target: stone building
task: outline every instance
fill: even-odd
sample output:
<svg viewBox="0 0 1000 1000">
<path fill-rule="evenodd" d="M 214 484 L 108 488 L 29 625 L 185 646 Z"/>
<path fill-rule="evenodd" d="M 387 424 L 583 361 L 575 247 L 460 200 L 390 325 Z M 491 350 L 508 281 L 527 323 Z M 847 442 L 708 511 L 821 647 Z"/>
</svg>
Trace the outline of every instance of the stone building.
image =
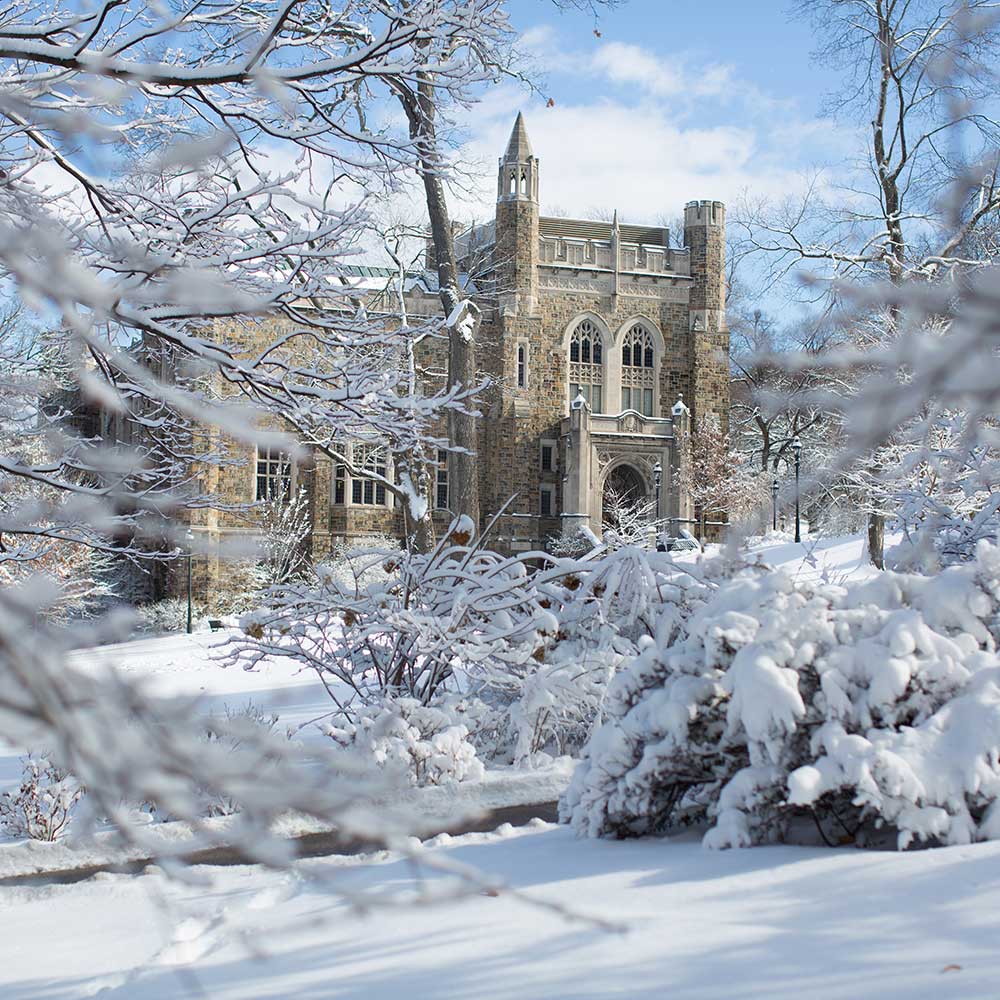
<svg viewBox="0 0 1000 1000">
<path fill-rule="evenodd" d="M 516 551 L 538 548 L 584 523 L 600 535 L 607 487 L 637 497 L 657 498 L 659 516 L 680 527 L 695 514 L 677 486 L 684 434 L 707 413 L 714 412 L 725 422 L 729 402 L 728 337 L 725 316 L 725 207 L 719 201 L 690 201 L 684 211 L 683 247 L 672 245 L 666 228 L 553 217 L 540 215 L 541 163 L 532 150 L 523 116 L 519 114 L 499 165 L 495 220 L 457 237 L 460 269 L 477 269 L 476 294 L 484 315 L 477 342 L 477 367 L 490 383 L 480 400 L 478 463 L 482 514 L 485 522 L 513 498 L 493 537 L 493 546 Z M 378 478 L 354 477 L 322 455 L 299 470 L 278 453 L 245 451 L 244 464 L 213 471 L 205 485 L 232 500 L 254 501 L 270 491 L 303 485 L 309 493 L 313 523 L 312 554 L 319 559 L 339 542 L 376 533 L 402 535 L 402 514 Z M 412 315 L 436 315 L 441 310 L 433 270 L 409 276 L 406 305 Z M 192 527 L 215 538 L 250 528 L 231 515 L 205 510 Z M 433 484 L 435 516 L 440 525 L 449 521 L 448 455 L 442 451 Z M 387 457 L 376 445 L 354 445 L 352 465 L 391 478 Z M 205 589 L 219 579 L 219 561 L 207 559 L 197 573 Z M 358 274 L 378 279 L 378 268 L 365 268 Z"/>
</svg>

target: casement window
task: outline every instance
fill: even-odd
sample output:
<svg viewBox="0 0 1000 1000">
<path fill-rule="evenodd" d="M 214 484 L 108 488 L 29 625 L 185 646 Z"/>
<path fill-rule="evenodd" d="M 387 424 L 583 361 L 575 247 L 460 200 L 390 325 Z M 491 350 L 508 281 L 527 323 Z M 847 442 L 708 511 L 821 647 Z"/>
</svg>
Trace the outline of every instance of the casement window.
<svg viewBox="0 0 1000 1000">
<path fill-rule="evenodd" d="M 385 448 L 377 445 L 354 445 L 352 462 L 360 474 L 351 478 L 351 502 L 355 505 L 373 505 L 384 506 L 386 502 L 386 487 L 384 481 L 387 473 L 386 454 Z M 364 475 L 365 471 L 379 478 L 370 478 Z"/>
<path fill-rule="evenodd" d="M 592 321 L 584 319 L 576 326 L 570 339 L 569 362 L 569 394 L 570 402 L 582 395 L 594 413 L 603 412 L 603 343 L 600 332 Z"/>
<path fill-rule="evenodd" d="M 346 498 L 346 482 L 347 478 L 346 467 L 342 464 L 335 467 L 334 486 L 334 503 L 337 505 L 344 505 Z"/>
<path fill-rule="evenodd" d="M 622 349 L 621 411 L 633 410 L 646 416 L 654 416 L 655 354 L 652 335 L 640 324 L 635 324 L 624 337 Z"/>
<path fill-rule="evenodd" d="M 555 470 L 557 461 L 556 450 L 557 445 L 554 440 L 544 439 L 540 443 L 540 468 L 542 472 L 551 472 Z"/>
<path fill-rule="evenodd" d="M 274 498 L 290 500 L 292 484 L 292 463 L 289 455 L 275 448 L 259 447 L 257 451 L 256 468 L 256 500 L 260 501 Z"/>
<path fill-rule="evenodd" d="M 444 450 L 438 450 L 435 480 L 435 508 L 441 510 L 447 510 L 449 505 L 448 458 L 448 453 Z"/>
<path fill-rule="evenodd" d="M 555 486 L 550 484 L 543 484 L 540 488 L 540 513 L 541 517 L 551 517 L 555 515 Z"/>
</svg>

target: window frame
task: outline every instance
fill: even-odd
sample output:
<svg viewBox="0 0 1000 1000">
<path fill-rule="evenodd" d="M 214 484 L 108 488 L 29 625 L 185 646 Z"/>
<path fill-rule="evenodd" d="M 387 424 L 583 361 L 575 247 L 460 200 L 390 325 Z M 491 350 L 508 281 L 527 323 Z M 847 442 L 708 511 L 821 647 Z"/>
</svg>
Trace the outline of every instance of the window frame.
<svg viewBox="0 0 1000 1000">
<path fill-rule="evenodd" d="M 263 502 L 274 498 L 277 494 L 271 490 L 269 485 L 272 481 L 285 483 L 282 492 L 284 502 L 290 502 L 294 489 L 294 478 L 295 466 L 290 454 L 278 448 L 258 445 L 255 450 L 255 460 L 254 464 L 255 480 L 254 492 L 255 502 Z M 261 486 L 264 482 L 264 495 L 261 495 Z M 262 463 L 265 469 L 262 473 Z"/>
<path fill-rule="evenodd" d="M 539 470 L 543 473 L 554 473 L 558 471 L 558 444 L 556 440 L 552 439 L 542 438 L 539 442 Z M 550 464 L 546 468 L 545 461 L 545 452 L 549 451 Z"/>
<path fill-rule="evenodd" d="M 543 518 L 550 518 L 558 516 L 556 509 L 556 486 L 552 483 L 542 483 L 539 488 L 539 516 Z M 546 499 L 548 503 L 548 512 L 546 512 Z"/>
</svg>

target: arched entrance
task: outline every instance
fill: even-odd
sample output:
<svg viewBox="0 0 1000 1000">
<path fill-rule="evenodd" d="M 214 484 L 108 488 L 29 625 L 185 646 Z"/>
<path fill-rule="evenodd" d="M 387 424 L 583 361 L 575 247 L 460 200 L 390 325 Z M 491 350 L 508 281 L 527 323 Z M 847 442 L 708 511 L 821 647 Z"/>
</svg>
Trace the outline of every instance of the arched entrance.
<svg viewBox="0 0 1000 1000">
<path fill-rule="evenodd" d="M 641 474 L 634 467 L 627 464 L 620 464 L 610 471 L 605 480 L 602 497 L 602 528 L 620 532 L 635 523 L 638 519 L 649 520 L 655 516 L 652 509 L 645 516 L 645 508 L 649 507 L 649 499 L 647 485 Z"/>
</svg>

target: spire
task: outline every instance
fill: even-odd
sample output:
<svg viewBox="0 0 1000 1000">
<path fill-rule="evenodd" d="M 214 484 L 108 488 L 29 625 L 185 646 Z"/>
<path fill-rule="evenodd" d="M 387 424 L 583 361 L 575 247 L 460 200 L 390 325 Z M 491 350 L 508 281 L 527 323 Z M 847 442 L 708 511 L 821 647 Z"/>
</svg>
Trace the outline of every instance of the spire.
<svg viewBox="0 0 1000 1000">
<path fill-rule="evenodd" d="M 507 147 L 505 158 L 506 162 L 515 162 L 522 163 L 534 156 L 522 113 L 518 112 Z"/>
<path fill-rule="evenodd" d="M 618 215 L 617 209 L 614 210 L 612 226 L 615 231 L 619 230 L 619 226 Z"/>
</svg>

